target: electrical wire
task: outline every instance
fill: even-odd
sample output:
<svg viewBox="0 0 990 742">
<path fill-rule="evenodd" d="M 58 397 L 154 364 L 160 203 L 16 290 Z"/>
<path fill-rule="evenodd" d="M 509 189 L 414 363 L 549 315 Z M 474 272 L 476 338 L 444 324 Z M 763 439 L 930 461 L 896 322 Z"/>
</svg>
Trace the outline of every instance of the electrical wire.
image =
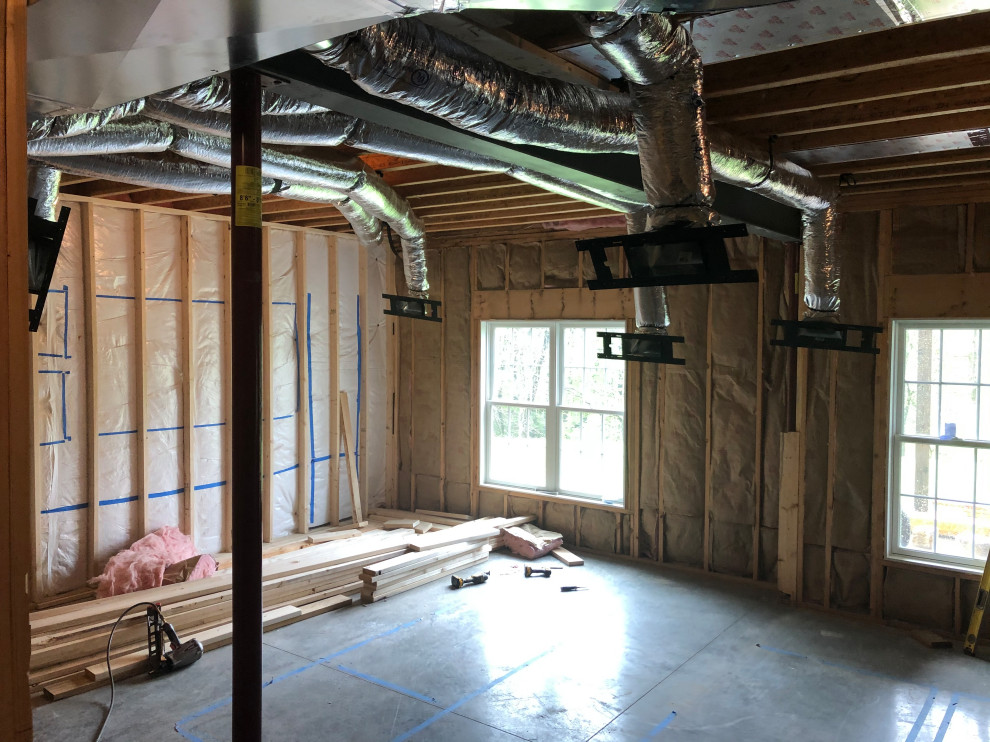
<svg viewBox="0 0 990 742">
<path fill-rule="evenodd" d="M 101 724 L 97 732 L 94 742 L 100 742 L 106 726 L 113 711 L 115 696 L 115 684 L 111 664 L 110 654 L 112 639 L 117 628 L 126 615 L 136 608 L 144 606 L 152 607 L 156 611 L 164 618 L 158 605 L 147 601 L 143 601 L 134 604 L 123 611 L 113 624 L 110 634 L 108 638 L 106 653 L 106 664 L 110 682 L 111 691 L 110 702 Z"/>
</svg>

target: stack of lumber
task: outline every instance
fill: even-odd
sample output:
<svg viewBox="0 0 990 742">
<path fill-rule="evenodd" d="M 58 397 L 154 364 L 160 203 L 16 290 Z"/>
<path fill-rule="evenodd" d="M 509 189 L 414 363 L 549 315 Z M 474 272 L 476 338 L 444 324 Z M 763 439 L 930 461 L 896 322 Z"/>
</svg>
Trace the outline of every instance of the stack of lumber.
<svg viewBox="0 0 990 742">
<path fill-rule="evenodd" d="M 425 530 L 419 514 L 402 511 L 371 511 L 371 531 L 363 525 L 294 537 L 271 549 L 263 565 L 264 626 L 266 631 L 351 604 L 358 593 L 365 602 L 373 602 L 434 580 L 447 579 L 451 573 L 485 561 L 491 549 L 501 546 L 501 529 L 533 520 L 532 516 L 467 520 L 430 514 L 430 528 Z M 232 570 L 223 568 L 209 578 L 122 595 L 49 608 L 30 614 L 32 645 L 29 680 L 33 692 L 43 692 L 52 701 L 80 693 L 107 682 L 106 652 L 108 636 L 121 613 L 142 601 L 160 604 L 163 615 L 175 628 L 182 640 L 199 639 L 207 650 L 231 643 Z M 119 622 L 110 655 L 115 680 L 142 673 L 147 670 L 147 638 L 145 610 L 142 605 Z M 390 520 L 419 521 L 416 528 L 381 529 L 381 522 Z"/>
</svg>

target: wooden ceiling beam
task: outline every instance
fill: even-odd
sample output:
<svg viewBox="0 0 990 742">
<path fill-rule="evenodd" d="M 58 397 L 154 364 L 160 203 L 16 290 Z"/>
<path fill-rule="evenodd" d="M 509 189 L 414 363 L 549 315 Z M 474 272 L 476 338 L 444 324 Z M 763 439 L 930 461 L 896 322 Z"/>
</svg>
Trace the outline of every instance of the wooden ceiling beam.
<svg viewBox="0 0 990 742">
<path fill-rule="evenodd" d="M 418 198 L 432 196 L 456 194 L 516 185 L 520 182 L 511 177 L 501 173 L 473 173 L 470 177 L 466 177 L 455 180 L 442 180 L 429 183 L 413 185 L 396 185 L 396 190 L 399 194 L 413 202 Z"/>
<path fill-rule="evenodd" d="M 595 208 L 589 211 L 579 212 L 549 213 L 528 217 L 524 216 L 487 219 L 432 225 L 427 230 L 428 235 L 447 231 L 521 225 L 558 221 L 572 221 L 599 218 L 605 216 L 614 216 L 615 212 L 599 208 Z"/>
<path fill-rule="evenodd" d="M 706 98 L 711 99 L 733 93 L 741 93 L 803 83 L 835 77 L 877 71 L 889 68 L 959 59 L 961 64 L 967 63 L 965 58 L 973 55 L 990 53 L 990 12 L 981 12 L 896 27 L 892 29 L 854 36 L 706 66 L 705 71 Z"/>
<path fill-rule="evenodd" d="M 982 162 L 965 163 L 935 167 L 906 168 L 876 172 L 858 173 L 851 173 L 854 182 L 846 187 L 853 187 L 881 183 L 905 183 L 913 181 L 925 182 L 940 178 L 968 176 L 984 176 L 990 183 L 990 159 Z"/>
<path fill-rule="evenodd" d="M 870 159 L 839 162 L 808 166 L 817 177 L 839 176 L 845 173 L 871 173 L 928 167 L 937 168 L 942 166 L 986 161 L 990 160 L 990 147 L 976 147 L 972 148 L 957 149 Z"/>
<path fill-rule="evenodd" d="M 582 203 L 572 202 L 567 205 L 552 207 L 526 207 L 501 210 L 497 218 L 514 218 L 519 217 L 526 218 L 532 216 L 540 217 L 540 221 L 551 220 L 550 214 L 558 215 L 584 212 L 592 210 L 599 211 L 607 211 L 612 214 L 616 213 L 597 206 Z M 422 217 L 425 226 L 428 232 L 440 225 L 458 222 L 475 221 L 477 212 L 465 214 L 439 214 Z"/>
<path fill-rule="evenodd" d="M 968 86 L 949 90 L 944 90 L 922 95 L 912 94 L 887 99 L 879 103 L 867 102 L 788 114 L 754 118 L 736 122 L 731 125 L 733 131 L 749 137 L 771 133 L 781 136 L 796 135 L 828 130 L 870 125 L 889 124 L 914 119 L 972 112 L 990 109 L 990 86 Z"/>
<path fill-rule="evenodd" d="M 471 180 L 483 174 L 442 165 L 431 164 L 425 166 L 385 171 L 382 176 L 386 183 L 394 187 L 405 186 L 412 186 L 426 184 L 452 182 L 459 180 Z M 486 175 L 496 175 L 494 172 Z"/>
<path fill-rule="evenodd" d="M 923 117 L 887 123 L 856 126 L 780 137 L 776 144 L 777 150 L 781 152 L 799 151 L 857 143 L 865 143 L 885 140 L 986 128 L 990 125 L 990 107 L 975 111 Z"/>
<path fill-rule="evenodd" d="M 841 187 L 840 198 L 874 193 L 897 192 L 904 192 L 914 190 L 924 190 L 942 188 L 953 188 L 960 189 L 967 188 L 980 189 L 990 186 L 990 179 L 984 175 L 955 175 L 914 181 L 908 180 L 904 181 L 882 182 Z"/>
<path fill-rule="evenodd" d="M 897 191 L 845 196 L 839 199 L 838 207 L 841 212 L 874 211 L 883 209 L 919 206 L 945 206 L 966 203 L 983 203 L 990 202 L 990 187 L 950 186 L 930 189 Z"/>
<path fill-rule="evenodd" d="M 872 102 L 909 95 L 925 94 L 969 86 L 990 85 L 990 53 L 968 57 L 964 65 L 954 58 L 933 63 L 889 68 L 806 83 L 719 97 L 707 102 L 706 112 L 709 123 L 718 124 L 819 110 L 830 107 Z"/>
<path fill-rule="evenodd" d="M 65 189 L 67 193 L 95 198 L 104 198 L 136 193 L 142 191 L 151 190 L 146 187 L 112 181 L 96 180 L 75 185 L 71 185 Z"/>
</svg>

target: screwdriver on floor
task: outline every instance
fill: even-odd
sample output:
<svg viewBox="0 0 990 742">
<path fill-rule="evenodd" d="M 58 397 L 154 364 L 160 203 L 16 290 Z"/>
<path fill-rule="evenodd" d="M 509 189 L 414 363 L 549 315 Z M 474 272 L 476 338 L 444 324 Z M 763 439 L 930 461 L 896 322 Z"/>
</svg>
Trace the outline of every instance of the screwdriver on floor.
<svg viewBox="0 0 990 742">
<path fill-rule="evenodd" d="M 571 585 L 569 586 L 562 586 L 560 589 L 561 592 L 572 592 L 580 590 L 587 590 L 588 588 L 584 586 Z"/>
</svg>

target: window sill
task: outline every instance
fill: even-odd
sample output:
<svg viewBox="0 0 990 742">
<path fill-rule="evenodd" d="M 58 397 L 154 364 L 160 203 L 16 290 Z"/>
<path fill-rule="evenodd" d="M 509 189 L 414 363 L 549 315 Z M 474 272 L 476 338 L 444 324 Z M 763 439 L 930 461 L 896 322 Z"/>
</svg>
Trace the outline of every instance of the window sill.
<svg viewBox="0 0 990 742">
<path fill-rule="evenodd" d="M 958 577 L 978 581 L 982 575 L 982 569 L 958 564 L 953 564 L 921 558 L 892 554 L 887 554 L 882 563 L 884 567 L 904 568 L 953 578 Z"/>
<path fill-rule="evenodd" d="M 630 514 L 631 510 L 626 505 L 610 504 L 598 500 L 563 494 L 557 494 L 543 491 L 512 487 L 504 485 L 482 483 L 478 485 L 480 490 L 497 492 L 520 498 L 562 503 L 586 508 L 603 510 L 623 514 Z"/>
</svg>

